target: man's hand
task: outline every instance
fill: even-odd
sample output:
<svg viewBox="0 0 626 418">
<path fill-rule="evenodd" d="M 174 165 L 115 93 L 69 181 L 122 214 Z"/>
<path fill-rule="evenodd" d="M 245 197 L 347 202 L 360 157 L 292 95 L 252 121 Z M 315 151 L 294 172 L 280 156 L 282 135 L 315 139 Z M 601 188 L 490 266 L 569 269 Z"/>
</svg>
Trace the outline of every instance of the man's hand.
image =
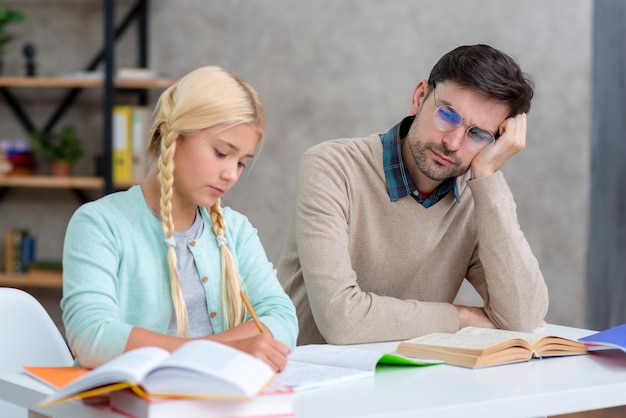
<svg viewBox="0 0 626 418">
<path fill-rule="evenodd" d="M 520 114 L 514 117 L 506 119 L 501 125 L 499 129 L 500 136 L 494 144 L 488 146 L 476 155 L 471 163 L 472 177 L 474 179 L 485 177 L 496 172 L 510 158 L 525 147 L 526 143 L 527 119 L 526 114 Z"/>
<path fill-rule="evenodd" d="M 461 305 L 454 305 L 457 309 L 459 313 L 459 329 L 471 326 L 475 327 L 488 328 L 497 328 L 489 319 L 485 313 L 483 308 L 479 307 L 473 307 Z"/>
<path fill-rule="evenodd" d="M 457 309 L 459 313 L 459 330 L 466 327 L 497 328 L 489 319 L 486 315 L 482 307 L 473 307 L 461 305 L 454 305 Z M 546 320 L 543 320 L 539 323 L 538 328 L 544 328 L 548 325 Z"/>
</svg>

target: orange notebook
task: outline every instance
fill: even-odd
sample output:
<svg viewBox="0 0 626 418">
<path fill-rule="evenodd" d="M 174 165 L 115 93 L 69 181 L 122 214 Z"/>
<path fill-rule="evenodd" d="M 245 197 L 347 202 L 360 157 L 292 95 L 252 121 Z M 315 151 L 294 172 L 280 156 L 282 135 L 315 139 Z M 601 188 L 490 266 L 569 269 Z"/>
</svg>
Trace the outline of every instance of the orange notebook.
<svg viewBox="0 0 626 418">
<path fill-rule="evenodd" d="M 30 376 L 57 389 L 61 388 L 65 386 L 80 377 L 88 373 L 90 369 L 78 366 L 39 367 L 37 366 L 22 366 Z"/>
</svg>

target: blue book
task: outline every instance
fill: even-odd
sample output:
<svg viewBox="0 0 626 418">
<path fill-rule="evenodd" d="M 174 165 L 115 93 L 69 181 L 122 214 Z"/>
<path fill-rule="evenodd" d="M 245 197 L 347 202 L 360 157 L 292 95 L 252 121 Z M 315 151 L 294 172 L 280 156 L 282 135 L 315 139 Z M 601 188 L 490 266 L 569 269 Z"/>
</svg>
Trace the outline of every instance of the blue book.
<svg viewBox="0 0 626 418">
<path fill-rule="evenodd" d="M 626 324 L 622 324 L 579 339 L 586 346 L 588 351 L 592 351 L 614 349 L 618 349 L 626 352 Z"/>
<path fill-rule="evenodd" d="M 36 238 L 27 232 L 23 232 L 21 243 L 20 262 L 20 273 L 26 273 L 28 269 L 28 265 L 35 260 Z"/>
</svg>

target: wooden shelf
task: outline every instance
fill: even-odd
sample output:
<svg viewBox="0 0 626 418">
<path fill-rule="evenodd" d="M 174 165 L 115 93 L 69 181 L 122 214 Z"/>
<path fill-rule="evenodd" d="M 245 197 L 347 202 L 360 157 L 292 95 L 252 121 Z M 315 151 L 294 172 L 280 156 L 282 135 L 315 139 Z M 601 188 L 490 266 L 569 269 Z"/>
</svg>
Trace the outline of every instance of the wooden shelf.
<svg viewBox="0 0 626 418">
<path fill-rule="evenodd" d="M 0 77 L 0 87 L 29 88 L 100 88 L 104 86 L 104 82 L 102 78 L 84 77 Z M 121 89 L 136 89 L 159 88 L 168 88 L 175 80 L 168 78 L 123 78 L 114 80 L 114 87 Z"/>
<path fill-rule="evenodd" d="M 138 33 L 139 42 L 137 54 L 137 68 L 113 68 L 113 61 L 117 39 L 125 32 L 128 26 L 124 23 L 116 26 L 114 0 L 105 0 L 103 4 L 103 22 L 105 31 L 102 49 L 96 53 L 97 58 L 82 71 L 70 72 L 53 76 L 26 77 L 22 76 L 0 76 L 0 99 L 4 99 L 26 131 L 31 133 L 38 128 L 18 99 L 17 89 L 64 89 L 68 91 L 55 91 L 64 95 L 51 117 L 43 126 L 52 131 L 67 110 L 74 105 L 77 94 L 81 89 L 101 90 L 103 98 L 102 112 L 103 122 L 102 154 L 103 158 L 100 176 L 82 176 L 58 177 L 39 175 L 25 175 L 14 172 L 14 175 L 0 175 L 0 201 L 9 188 L 54 189 L 69 189 L 84 201 L 90 197 L 83 191 L 93 189 L 106 193 L 126 189 L 132 185 L 131 183 L 111 183 L 112 177 L 111 155 L 113 127 L 111 118 L 116 94 L 137 95 L 137 104 L 146 106 L 148 99 L 146 92 L 150 89 L 166 89 L 177 81 L 152 71 L 148 67 L 147 59 L 148 43 L 148 0 L 135 0 L 122 22 L 135 22 Z M 0 286 L 23 287 L 62 288 L 62 276 L 61 272 L 35 271 L 23 275 L 0 272 Z M 104 68 L 100 71 L 94 71 L 101 63 Z"/>
<path fill-rule="evenodd" d="M 102 189 L 104 186 L 104 179 L 100 177 L 83 177 L 73 176 L 65 177 L 32 175 L 11 175 L 7 176 L 0 176 L 0 187 L 18 187 L 41 188 L 97 189 Z"/>
<path fill-rule="evenodd" d="M 0 273 L 0 286 L 5 287 L 15 287 L 19 288 L 26 287 L 53 288 L 62 288 L 62 272 L 34 272 L 32 273 L 27 273 L 22 275 L 18 274 L 14 274 Z"/>
</svg>

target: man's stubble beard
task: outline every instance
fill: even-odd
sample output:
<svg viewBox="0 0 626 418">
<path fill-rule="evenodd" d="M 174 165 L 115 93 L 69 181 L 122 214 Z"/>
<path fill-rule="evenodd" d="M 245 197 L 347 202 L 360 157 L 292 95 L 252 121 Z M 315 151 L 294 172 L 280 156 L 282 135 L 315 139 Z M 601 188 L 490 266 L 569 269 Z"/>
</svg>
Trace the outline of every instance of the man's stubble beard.
<svg viewBox="0 0 626 418">
<path fill-rule="evenodd" d="M 416 116 L 405 140 L 409 141 L 409 148 L 416 165 L 419 170 L 426 176 L 432 180 L 437 181 L 443 181 L 452 177 L 457 177 L 467 172 L 469 166 L 461 166 L 454 152 L 450 151 L 442 144 L 429 143 L 420 141 L 417 137 L 419 119 L 421 110 Z M 449 166 L 443 166 L 433 159 L 431 151 L 434 151 L 453 161 L 453 165 Z"/>
</svg>

